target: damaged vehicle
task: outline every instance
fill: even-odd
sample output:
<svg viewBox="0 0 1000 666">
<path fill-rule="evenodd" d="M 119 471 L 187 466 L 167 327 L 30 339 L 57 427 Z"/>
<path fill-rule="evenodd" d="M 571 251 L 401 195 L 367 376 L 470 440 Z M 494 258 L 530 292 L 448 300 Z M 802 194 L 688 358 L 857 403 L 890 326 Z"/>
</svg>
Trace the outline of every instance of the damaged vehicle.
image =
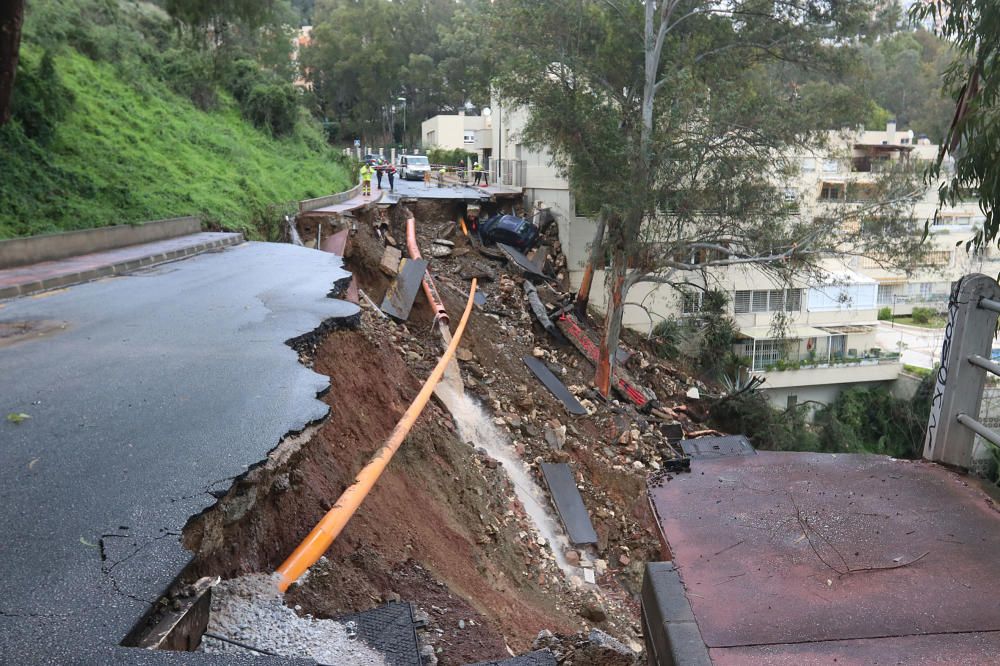
<svg viewBox="0 0 1000 666">
<path fill-rule="evenodd" d="M 508 214 L 499 214 L 491 217 L 479 224 L 479 237 L 484 244 L 491 245 L 497 243 L 503 243 L 524 252 L 530 249 L 537 243 L 539 236 L 539 229 L 529 221 L 517 216 Z"/>
</svg>

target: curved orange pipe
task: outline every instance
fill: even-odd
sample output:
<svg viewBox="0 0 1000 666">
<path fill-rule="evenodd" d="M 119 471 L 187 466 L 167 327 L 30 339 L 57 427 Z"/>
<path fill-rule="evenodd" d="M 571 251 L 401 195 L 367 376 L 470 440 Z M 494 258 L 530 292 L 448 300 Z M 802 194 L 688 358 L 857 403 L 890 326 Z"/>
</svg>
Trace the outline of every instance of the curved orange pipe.
<svg viewBox="0 0 1000 666">
<path fill-rule="evenodd" d="M 428 299 L 435 314 L 435 322 L 447 325 L 449 321 L 448 316 L 429 271 L 425 271 L 422 280 L 422 284 L 424 292 Z M 416 240 L 415 229 L 415 221 L 413 215 L 409 214 L 406 221 L 407 229 L 407 243 L 409 254 L 412 259 L 422 259 Z"/>
<path fill-rule="evenodd" d="M 400 446 L 428 401 L 434 389 L 443 375 L 457 348 L 472 310 L 477 281 L 473 278 L 466 308 L 449 345 L 416 397 L 404 413 L 387 440 L 374 454 L 368 464 L 360 470 L 353 484 L 345 490 L 335 504 L 321 519 L 310 533 L 276 571 L 278 589 L 283 592 L 325 553 L 364 500 Z"/>
</svg>

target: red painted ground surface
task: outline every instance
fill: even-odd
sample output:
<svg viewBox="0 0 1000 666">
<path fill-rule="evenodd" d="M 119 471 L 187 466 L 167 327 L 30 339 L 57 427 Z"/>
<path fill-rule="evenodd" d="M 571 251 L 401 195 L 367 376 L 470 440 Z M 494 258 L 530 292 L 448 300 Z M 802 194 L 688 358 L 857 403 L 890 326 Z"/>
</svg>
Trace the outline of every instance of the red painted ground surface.
<svg viewBox="0 0 1000 666">
<path fill-rule="evenodd" d="M 755 456 L 692 462 L 692 474 L 683 474 L 650 489 L 653 502 L 703 637 L 717 663 L 840 663 L 939 663 L 1000 663 L 1000 634 L 983 633 L 1000 631 L 1000 514 L 982 491 L 948 470 L 929 463 L 898 461 L 879 456 L 762 452 Z M 928 639 L 931 634 L 957 634 Z"/>
<path fill-rule="evenodd" d="M 125 263 L 148 257 L 169 253 L 222 239 L 236 238 L 239 234 L 203 232 L 171 239 L 78 256 L 60 260 L 37 263 L 33 265 L 0 270 L 0 288 L 36 282 L 57 277 Z"/>
</svg>

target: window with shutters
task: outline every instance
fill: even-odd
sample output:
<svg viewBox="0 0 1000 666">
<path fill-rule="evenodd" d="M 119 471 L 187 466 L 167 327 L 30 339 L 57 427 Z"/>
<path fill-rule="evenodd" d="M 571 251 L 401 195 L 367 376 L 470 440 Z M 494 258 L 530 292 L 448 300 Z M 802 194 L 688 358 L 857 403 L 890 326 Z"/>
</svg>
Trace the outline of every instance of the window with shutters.
<svg viewBox="0 0 1000 666">
<path fill-rule="evenodd" d="M 733 302 L 734 304 L 734 312 L 737 314 L 744 314 L 750 312 L 751 298 L 751 290 L 739 290 L 734 292 Z"/>
<path fill-rule="evenodd" d="M 768 311 L 768 291 L 752 291 L 752 312 L 764 312 Z"/>
<path fill-rule="evenodd" d="M 699 291 L 695 292 L 683 292 L 682 297 L 682 314 L 697 314 L 702 309 L 703 293 L 704 292 Z"/>
</svg>

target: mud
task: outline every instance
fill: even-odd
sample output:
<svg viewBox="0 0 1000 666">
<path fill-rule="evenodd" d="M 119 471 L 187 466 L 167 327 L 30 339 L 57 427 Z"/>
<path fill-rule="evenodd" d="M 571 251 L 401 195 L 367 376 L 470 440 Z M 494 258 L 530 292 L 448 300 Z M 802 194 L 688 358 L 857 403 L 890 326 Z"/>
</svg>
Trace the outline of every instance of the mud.
<svg viewBox="0 0 1000 666">
<path fill-rule="evenodd" d="M 322 560 L 286 596 L 286 603 L 317 618 L 332 618 L 398 598 L 413 602 L 429 621 L 422 640 L 433 647 L 443 665 L 496 659 L 529 650 L 541 629 L 569 636 L 597 625 L 638 652 L 640 639 L 638 594 L 644 562 L 662 558 L 645 492 L 645 475 L 661 468 L 660 439 L 653 425 L 627 405 L 600 399 L 588 386 L 594 369 L 572 348 L 550 338 L 530 317 L 518 278 L 480 252 L 452 222 L 464 211 L 461 204 L 413 203 L 422 248 L 438 237 L 454 241 L 452 256 L 432 259 L 430 266 L 454 325 L 465 303 L 470 275 L 477 274 L 486 302 L 471 318 L 458 356 L 467 387 L 525 465 L 525 472 L 540 483 L 539 462 L 569 462 L 600 538 L 591 562 L 599 588 L 582 590 L 569 585 L 549 551 L 538 544 L 525 509 L 496 459 L 462 441 L 448 411 L 432 400 L 369 497 Z M 275 569 L 316 523 L 387 436 L 435 364 L 442 348 L 426 298 L 419 292 L 409 321 L 399 325 L 365 308 L 349 329 L 329 325 L 293 343 L 303 363 L 330 377 L 331 388 L 322 398 L 332 408 L 328 418 L 285 440 L 268 459 L 237 482 L 213 509 L 193 519 L 185 530 L 185 544 L 197 555 L 182 580 L 213 574 L 228 578 Z M 378 269 L 383 247 L 374 230 L 380 227 L 400 244 L 405 244 L 404 211 L 399 207 L 359 214 L 344 258 L 362 290 L 379 303 L 391 280 Z M 625 341 L 634 351 L 629 367 L 638 379 L 653 387 L 664 406 L 682 404 L 693 379 L 655 360 L 641 339 L 626 334 Z M 540 357 L 590 410 L 589 416 L 573 417 L 526 371 L 521 356 Z M 549 237 L 549 266 L 565 281 L 557 238 Z M 551 306 L 562 294 L 546 287 L 539 292 Z M 690 430 L 694 423 L 682 414 L 681 424 Z"/>
</svg>

